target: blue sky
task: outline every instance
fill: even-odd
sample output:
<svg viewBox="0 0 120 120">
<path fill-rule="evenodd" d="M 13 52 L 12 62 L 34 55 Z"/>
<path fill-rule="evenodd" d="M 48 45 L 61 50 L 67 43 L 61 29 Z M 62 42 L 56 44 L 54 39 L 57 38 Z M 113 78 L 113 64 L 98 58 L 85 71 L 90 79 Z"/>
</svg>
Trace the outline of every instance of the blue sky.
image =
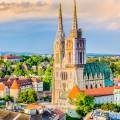
<svg viewBox="0 0 120 120">
<path fill-rule="evenodd" d="M 53 53 L 53 47 L 57 30 L 57 21 L 58 5 L 57 0 L 43 0 L 45 1 L 39 0 L 39 4 L 41 1 L 43 2 L 36 7 L 34 4 L 32 8 L 24 8 L 20 6 L 13 9 L 15 6 L 9 8 L 9 11 L 7 10 L 5 5 L 3 6 L 4 10 L 0 10 L 0 51 L 5 51 L 24 52 L 41 53 L 39 54 L 49 53 Z M 83 30 L 83 34 L 86 39 L 87 43 L 87 52 L 90 53 L 104 53 L 119 54 L 120 52 L 120 6 L 120 1 L 116 0 L 91 0 L 89 3 L 89 0 L 77 0 L 78 19 L 79 25 Z M 72 2 L 73 0 L 70 1 L 66 0 L 67 1 L 61 0 L 63 9 L 64 23 L 64 29 L 67 37 L 71 29 L 71 23 L 72 11 L 71 7 L 73 6 Z M 11 2 L 9 0 L 5 0 L 7 1 Z M 21 1 L 23 0 L 18 0 Z"/>
<path fill-rule="evenodd" d="M 12 21 L 6 22 L 4 23 L 0 23 L 0 50 L 3 51 L 11 51 L 24 52 L 43 53 L 52 53 L 53 51 L 53 47 L 57 29 L 57 19 L 43 19 L 33 18 L 35 19 L 31 19 Z M 87 24 L 83 22 L 79 25 L 81 26 L 83 30 L 83 34 L 86 39 L 87 43 L 87 52 L 92 53 L 90 52 L 99 53 L 119 53 L 120 49 L 120 39 L 119 41 L 120 36 L 120 32 L 118 31 L 107 31 L 103 29 L 87 29 L 87 27 L 83 27 L 88 25 L 85 25 Z M 70 19 L 66 19 L 64 23 L 64 28 L 66 32 L 66 35 L 67 37 L 71 28 L 71 21 Z"/>
</svg>

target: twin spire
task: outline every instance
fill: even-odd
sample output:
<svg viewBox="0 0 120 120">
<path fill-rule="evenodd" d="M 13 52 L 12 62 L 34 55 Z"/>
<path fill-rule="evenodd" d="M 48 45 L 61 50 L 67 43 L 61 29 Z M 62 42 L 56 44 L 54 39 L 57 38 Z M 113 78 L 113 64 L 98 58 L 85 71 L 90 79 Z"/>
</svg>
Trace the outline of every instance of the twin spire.
<svg viewBox="0 0 120 120">
<path fill-rule="evenodd" d="M 74 0 L 74 10 L 72 22 L 72 34 L 75 38 L 76 37 L 78 28 L 77 19 L 77 11 L 76 4 L 76 0 Z M 59 9 L 59 16 L 58 29 L 59 32 L 63 32 L 63 26 L 62 13 L 61 3 L 60 2 Z"/>
<path fill-rule="evenodd" d="M 59 17 L 58 30 L 59 32 L 63 32 L 63 24 L 62 15 L 62 11 L 61 4 L 60 2 L 59 9 Z"/>
<path fill-rule="evenodd" d="M 76 31 L 78 29 L 77 18 L 77 11 L 76 4 L 76 0 L 74 0 L 74 10 L 72 23 L 72 31 Z"/>
</svg>

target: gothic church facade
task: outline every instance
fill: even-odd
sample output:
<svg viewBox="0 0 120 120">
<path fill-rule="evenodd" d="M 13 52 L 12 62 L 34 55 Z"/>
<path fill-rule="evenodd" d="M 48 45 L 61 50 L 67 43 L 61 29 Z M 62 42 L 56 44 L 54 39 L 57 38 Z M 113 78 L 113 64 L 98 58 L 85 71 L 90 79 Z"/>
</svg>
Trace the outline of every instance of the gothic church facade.
<svg viewBox="0 0 120 120">
<path fill-rule="evenodd" d="M 67 96 L 67 95 L 76 84 L 81 90 L 98 87 L 104 87 L 104 75 L 102 74 L 97 75 L 97 73 L 94 78 L 91 73 L 88 79 L 87 73 L 84 72 L 84 68 L 86 64 L 86 40 L 87 39 L 83 38 L 82 31 L 83 30 L 78 28 L 77 10 L 76 1 L 74 0 L 74 4 L 72 24 L 72 28 L 70 34 L 66 39 L 64 29 L 63 27 L 62 10 L 61 4 L 60 3 L 59 10 L 58 29 L 56 38 L 54 46 L 54 63 L 53 82 L 52 95 L 52 99 L 53 103 L 57 105 L 61 103 L 60 101 L 63 100 L 65 100 L 66 102 Z M 65 103 L 64 101 L 62 102 Z"/>
</svg>

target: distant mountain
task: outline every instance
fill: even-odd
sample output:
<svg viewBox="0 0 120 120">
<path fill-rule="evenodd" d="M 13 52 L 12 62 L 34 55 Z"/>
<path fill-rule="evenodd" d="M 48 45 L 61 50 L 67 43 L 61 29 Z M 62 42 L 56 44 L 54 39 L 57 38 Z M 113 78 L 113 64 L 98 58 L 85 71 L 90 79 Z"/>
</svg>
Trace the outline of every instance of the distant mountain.
<svg viewBox="0 0 120 120">
<path fill-rule="evenodd" d="M 0 55 L 6 55 L 10 54 L 19 56 L 22 55 L 29 56 L 34 54 L 35 53 L 22 52 L 12 52 L 6 51 L 8 52 L 1 52 L 0 50 Z"/>
<path fill-rule="evenodd" d="M 109 54 L 97 53 L 87 53 L 87 56 L 90 57 L 96 57 L 109 56 L 120 56 L 120 54 Z"/>
<path fill-rule="evenodd" d="M 5 55 L 10 54 L 19 56 L 22 55 L 28 56 L 35 55 L 53 55 L 51 54 L 40 54 L 36 53 L 24 52 L 12 52 L 8 51 L 4 52 L 5 51 L 0 51 L 0 55 Z M 88 58 L 89 57 L 93 57 L 106 56 L 120 56 L 120 54 L 109 54 L 95 53 L 87 53 Z"/>
<path fill-rule="evenodd" d="M 5 51 L 7 52 L 0 51 L 0 55 L 10 55 L 10 54 L 18 56 L 25 55 L 25 56 L 38 55 L 53 55 L 51 54 L 42 54 L 36 53 L 24 52 L 15 52 Z"/>
</svg>

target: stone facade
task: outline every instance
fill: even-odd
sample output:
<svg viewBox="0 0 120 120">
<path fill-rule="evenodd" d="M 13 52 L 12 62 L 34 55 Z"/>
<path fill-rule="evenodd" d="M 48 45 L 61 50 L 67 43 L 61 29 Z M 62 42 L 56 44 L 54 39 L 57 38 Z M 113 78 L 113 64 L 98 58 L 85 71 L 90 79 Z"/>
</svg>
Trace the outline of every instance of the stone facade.
<svg viewBox="0 0 120 120">
<path fill-rule="evenodd" d="M 88 79 L 87 73 L 86 75 L 84 72 L 84 66 L 86 63 L 86 40 L 87 39 L 83 38 L 82 31 L 82 29 L 78 29 L 77 16 L 76 1 L 74 0 L 74 11 L 72 23 L 72 29 L 68 38 L 65 38 L 65 34 L 63 29 L 62 16 L 62 12 L 61 3 L 59 9 L 58 29 L 57 35 L 54 46 L 54 65 L 53 70 L 54 68 L 53 77 L 53 87 L 52 98 L 53 104 L 55 104 L 59 106 L 62 106 L 62 103 L 64 103 L 64 108 L 61 109 L 65 109 L 67 105 L 67 98 L 68 94 L 74 86 L 75 85 L 76 85 L 82 90 L 93 88 L 104 87 L 104 75 L 102 74 L 98 74 L 100 75 L 95 74 L 93 78 L 93 75 L 91 74 Z"/>
</svg>

